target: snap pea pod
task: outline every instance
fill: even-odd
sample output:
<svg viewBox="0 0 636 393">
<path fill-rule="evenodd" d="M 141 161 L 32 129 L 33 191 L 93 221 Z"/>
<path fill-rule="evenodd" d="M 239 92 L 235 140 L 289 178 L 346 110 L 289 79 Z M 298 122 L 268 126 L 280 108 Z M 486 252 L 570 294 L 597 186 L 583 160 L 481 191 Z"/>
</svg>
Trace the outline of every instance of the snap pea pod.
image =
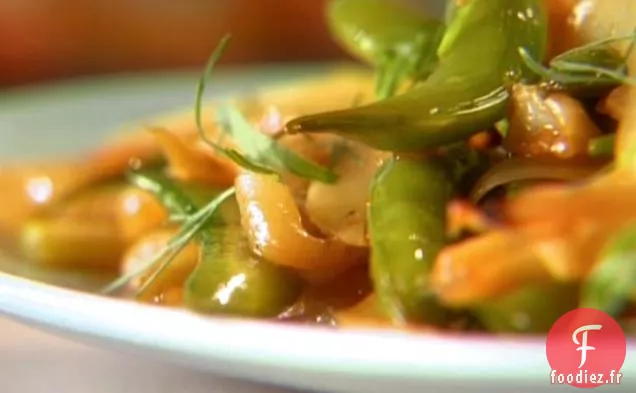
<svg viewBox="0 0 636 393">
<path fill-rule="evenodd" d="M 302 282 L 291 270 L 265 261 L 252 253 L 240 226 L 214 227 L 209 232 L 209 236 L 202 240 L 200 252 L 199 264 L 186 283 L 184 297 L 185 303 L 189 308 L 203 312 L 256 317 L 274 317 L 293 304 L 300 296 L 302 289 Z"/>
<path fill-rule="evenodd" d="M 327 6 L 327 19 L 333 38 L 351 54 L 376 67 L 379 75 L 376 88 L 377 98 L 386 98 L 392 95 L 401 82 L 408 78 L 416 80 L 428 76 L 436 63 L 436 51 L 444 29 L 443 23 L 412 8 L 391 0 L 333 0 Z"/>
<path fill-rule="evenodd" d="M 196 240 L 199 244 L 200 254 L 198 264 L 185 283 L 184 294 L 184 303 L 189 307 L 200 311 L 248 316 L 275 316 L 295 301 L 301 293 L 301 280 L 289 270 L 269 263 L 252 254 L 241 231 L 237 205 L 235 199 L 228 199 L 209 222 L 206 228 L 198 233 Z M 198 202 L 204 203 L 213 199 L 214 190 L 201 186 L 182 188 L 163 175 L 132 173 L 129 177 L 134 184 L 156 195 L 172 214 L 192 215 L 198 210 Z"/>
<path fill-rule="evenodd" d="M 114 205 L 124 185 L 121 181 L 108 182 L 78 191 L 43 209 L 22 223 L 16 246 L 24 258 L 41 266 L 60 268 L 76 267 L 85 268 L 113 269 L 118 265 L 125 250 L 126 244 L 125 240 L 121 235 L 114 217 Z"/>
<path fill-rule="evenodd" d="M 438 253 L 446 242 L 446 206 L 455 192 L 455 185 L 452 172 L 441 159 L 433 158 L 417 159 L 408 159 L 396 157 L 389 160 L 381 167 L 371 186 L 371 196 L 368 221 L 371 246 L 371 274 L 378 300 L 386 313 L 390 316 L 394 323 L 422 322 L 436 324 L 444 324 L 449 321 L 451 313 L 443 308 L 437 301 L 434 294 L 427 289 L 428 274 Z"/>
<path fill-rule="evenodd" d="M 550 283 L 545 285 L 522 288 L 515 292 L 502 298 L 498 298 L 490 303 L 481 305 L 476 308 L 475 312 L 480 321 L 489 331 L 501 333 L 547 333 L 557 319 L 567 312 L 577 308 L 579 291 L 578 285 L 557 283 Z"/>
<path fill-rule="evenodd" d="M 462 140 L 473 134 L 489 127 L 506 116 L 507 104 L 509 96 L 506 86 L 507 82 L 523 79 L 528 73 L 519 53 L 519 48 L 523 47 L 536 58 L 543 59 L 546 44 L 547 26 L 542 0 L 471 0 L 456 10 L 454 18 L 448 27 L 438 50 L 439 61 L 435 70 L 428 79 L 406 93 L 365 106 L 304 116 L 292 120 L 286 124 L 286 133 L 333 132 L 362 142 L 381 150 L 406 151 L 417 151 Z"/>
</svg>

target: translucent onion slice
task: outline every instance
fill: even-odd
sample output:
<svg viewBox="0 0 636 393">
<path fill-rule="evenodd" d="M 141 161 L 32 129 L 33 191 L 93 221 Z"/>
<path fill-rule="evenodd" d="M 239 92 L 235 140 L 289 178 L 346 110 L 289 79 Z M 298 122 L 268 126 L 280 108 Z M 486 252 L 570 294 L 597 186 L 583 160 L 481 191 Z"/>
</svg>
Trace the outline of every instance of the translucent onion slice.
<svg viewBox="0 0 636 393">
<path fill-rule="evenodd" d="M 309 185 L 305 207 L 310 220 L 324 232 L 348 244 L 361 247 L 367 246 L 366 225 L 367 207 L 371 182 L 383 160 L 388 156 L 357 143 L 349 143 L 344 147 L 346 151 L 333 169 L 339 177 L 337 183 L 331 184 L 313 182 Z"/>
<path fill-rule="evenodd" d="M 525 158 L 513 158 L 499 162 L 494 166 L 479 179 L 471 192 L 470 198 L 475 203 L 480 201 L 490 192 L 498 187 L 512 183 L 533 180 L 572 181 L 583 179 L 597 173 L 602 167 L 603 163 L 599 161 L 581 163 L 562 160 L 545 160 Z"/>
<path fill-rule="evenodd" d="M 303 225 L 301 214 L 292 194 L 288 187 L 275 176 L 245 172 L 237 177 L 235 184 L 242 224 L 247 234 L 251 247 L 256 254 L 274 263 L 294 268 L 301 272 L 309 273 L 308 277 L 321 281 L 330 279 L 348 268 L 365 260 L 367 250 L 345 244 L 335 239 L 318 237 L 308 232 Z"/>
</svg>

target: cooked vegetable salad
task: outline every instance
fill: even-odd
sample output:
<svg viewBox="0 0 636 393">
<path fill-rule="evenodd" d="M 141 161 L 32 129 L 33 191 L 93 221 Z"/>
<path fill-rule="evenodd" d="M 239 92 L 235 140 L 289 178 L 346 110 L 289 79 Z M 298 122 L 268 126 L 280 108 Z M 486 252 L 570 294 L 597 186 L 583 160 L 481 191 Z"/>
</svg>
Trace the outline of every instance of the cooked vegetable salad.
<svg viewBox="0 0 636 393">
<path fill-rule="evenodd" d="M 53 162 L 4 165 L 0 172 L 0 184 L 16 192 L 6 193 L 0 211 L 0 227 L 32 264 L 56 268 L 116 270 L 120 275 L 102 293 L 201 313 L 337 326 L 366 326 L 506 333 L 546 333 L 559 316 L 577 307 L 595 307 L 612 315 L 628 329 L 633 325 L 636 290 L 636 178 L 635 62 L 636 22 L 626 22 L 636 11 L 632 5 L 590 0 L 449 0 L 443 20 L 392 0 L 330 0 L 325 12 L 334 40 L 362 63 L 319 78 L 231 101 L 205 102 L 204 89 L 213 87 L 216 63 L 230 47 L 230 36 L 224 37 L 211 57 L 198 87 L 195 108 L 148 122 L 148 127 L 124 133 L 86 157 Z"/>
</svg>

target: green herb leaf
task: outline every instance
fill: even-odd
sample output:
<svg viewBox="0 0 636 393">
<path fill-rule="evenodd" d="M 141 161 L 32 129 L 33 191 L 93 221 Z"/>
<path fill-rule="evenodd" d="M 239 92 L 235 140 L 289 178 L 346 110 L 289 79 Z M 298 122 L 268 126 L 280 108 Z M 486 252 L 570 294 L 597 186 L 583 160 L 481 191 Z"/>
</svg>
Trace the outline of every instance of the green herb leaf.
<svg viewBox="0 0 636 393">
<path fill-rule="evenodd" d="M 162 250 L 139 269 L 123 276 L 119 278 L 100 291 L 103 294 L 111 294 L 120 290 L 132 280 L 144 274 L 154 268 L 156 264 L 165 258 L 162 264 L 145 282 L 143 286 L 138 292 L 141 293 L 167 268 L 174 259 L 185 247 L 190 242 L 198 235 L 205 234 L 202 230 L 207 226 L 217 210 L 227 199 L 233 196 L 235 192 L 235 188 L 230 188 L 222 193 L 208 204 L 187 218 L 184 222 L 176 236 Z"/>
<path fill-rule="evenodd" d="M 189 199 L 185 193 L 167 179 L 138 172 L 130 171 L 127 176 L 130 182 L 137 187 L 153 194 L 172 215 L 188 215 L 196 212 L 197 208 L 193 202 Z"/>
<path fill-rule="evenodd" d="M 537 75 L 544 79 L 551 79 L 551 73 L 550 69 L 546 67 L 533 57 L 529 50 L 523 47 L 518 48 L 518 53 L 528 69 L 533 72 Z"/>
<path fill-rule="evenodd" d="M 338 177 L 330 170 L 303 158 L 292 151 L 282 146 L 273 139 L 256 130 L 245 118 L 239 110 L 230 106 L 222 106 L 219 111 L 219 118 L 226 127 L 226 132 L 231 136 L 244 153 L 248 161 L 264 168 L 270 168 L 275 172 L 287 170 L 300 177 L 332 184 Z"/>
<path fill-rule="evenodd" d="M 174 181 L 162 173 L 143 171 L 132 171 L 127 174 L 130 183 L 137 187 L 150 193 L 167 209 L 170 214 L 169 220 L 173 223 L 183 223 L 200 208 L 218 196 L 221 190 L 212 188 L 194 183 L 182 183 Z M 218 220 L 214 219 L 212 223 L 216 224 Z"/>
<path fill-rule="evenodd" d="M 596 41 L 571 49 L 556 56 L 552 59 L 551 64 L 563 61 L 567 62 L 584 63 L 589 63 L 591 59 L 594 64 L 607 67 L 618 67 L 623 66 L 630 56 L 636 42 L 636 29 L 635 32 L 629 35 L 609 38 Z M 630 45 L 622 58 L 617 58 L 611 46 L 617 42 L 630 40 Z"/>
<path fill-rule="evenodd" d="M 549 67 L 545 67 L 541 62 L 533 58 L 525 48 L 520 48 L 519 52 L 526 66 L 546 82 L 555 83 L 563 86 L 578 85 L 636 84 L 636 79 L 627 76 L 627 61 L 636 44 L 636 32 L 628 36 L 614 37 L 594 42 L 569 50 L 553 58 L 550 62 Z M 612 44 L 630 39 L 630 44 L 626 52 L 621 56 L 617 55 L 611 46 Z"/>
<path fill-rule="evenodd" d="M 211 55 L 204 69 L 204 72 L 198 83 L 195 101 L 195 121 L 200 138 L 216 151 L 217 153 L 226 157 L 232 160 L 240 166 L 249 170 L 261 173 L 272 173 L 272 170 L 256 163 L 252 162 L 236 150 L 222 147 L 219 143 L 208 138 L 203 127 L 202 115 L 203 99 L 205 93 L 207 80 L 211 75 L 212 71 L 219 61 L 227 49 L 231 36 L 226 34 L 222 39 Z"/>
<path fill-rule="evenodd" d="M 208 138 L 203 127 L 202 116 L 203 97 L 205 92 L 206 82 L 218 62 L 226 50 L 231 36 L 226 35 L 214 51 L 209 59 L 198 85 L 195 103 L 195 110 L 196 124 L 200 137 L 218 153 L 227 157 L 243 168 L 255 172 L 272 174 L 282 171 L 287 170 L 298 176 L 331 184 L 337 180 L 337 176 L 331 171 L 301 157 L 295 153 L 281 146 L 278 142 L 255 129 L 245 118 L 238 109 L 227 106 L 219 110 L 220 122 L 225 127 L 225 131 L 232 136 L 243 153 L 233 149 L 223 148 L 217 141 L 213 141 Z"/>
<path fill-rule="evenodd" d="M 631 224 L 619 232 L 607 242 L 600 255 L 600 259 L 594 270 L 589 274 L 589 278 L 582 288 L 581 307 L 594 308 L 604 311 L 613 316 L 619 315 L 625 308 L 629 300 L 636 292 L 636 224 Z"/>
</svg>

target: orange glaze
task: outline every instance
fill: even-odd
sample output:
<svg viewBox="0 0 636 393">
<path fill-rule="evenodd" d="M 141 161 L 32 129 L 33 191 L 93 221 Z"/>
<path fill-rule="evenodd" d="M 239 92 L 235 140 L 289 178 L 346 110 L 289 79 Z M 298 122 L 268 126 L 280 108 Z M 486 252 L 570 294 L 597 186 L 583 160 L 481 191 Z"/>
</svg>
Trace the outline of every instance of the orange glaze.
<svg viewBox="0 0 636 393">
<path fill-rule="evenodd" d="M 372 291 L 372 286 L 369 275 L 368 268 L 366 265 L 359 265 L 352 268 L 327 283 L 315 285 L 308 285 L 299 299 L 287 310 L 281 314 L 278 318 L 282 320 L 319 321 L 326 319 L 330 320 L 333 319 L 333 313 L 353 306 L 366 296 Z"/>
<path fill-rule="evenodd" d="M 380 315 L 377 297 L 373 293 L 356 305 L 348 309 L 340 311 L 335 314 L 336 323 L 338 327 L 346 329 L 352 329 L 395 330 L 396 328 L 389 319 Z M 439 332 L 440 330 L 430 326 L 418 324 L 407 324 L 399 327 L 401 331 L 413 333 L 426 333 Z"/>
</svg>

